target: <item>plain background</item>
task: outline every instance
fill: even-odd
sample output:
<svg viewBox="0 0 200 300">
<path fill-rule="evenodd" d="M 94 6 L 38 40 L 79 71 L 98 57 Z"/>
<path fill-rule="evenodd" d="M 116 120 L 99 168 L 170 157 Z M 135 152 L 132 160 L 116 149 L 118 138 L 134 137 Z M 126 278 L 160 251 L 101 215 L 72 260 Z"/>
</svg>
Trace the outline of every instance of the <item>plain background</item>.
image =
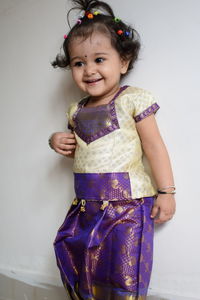
<svg viewBox="0 0 200 300">
<path fill-rule="evenodd" d="M 61 285 L 60 277 L 56 265 L 53 248 L 53 243 L 57 230 L 62 223 L 74 194 L 73 189 L 72 160 L 60 156 L 49 149 L 47 139 L 52 132 L 66 130 L 66 120 L 65 113 L 70 103 L 79 99 L 81 95 L 73 83 L 69 71 L 54 70 L 50 64 L 58 52 L 63 40 L 63 35 L 68 32 L 66 13 L 69 7 L 69 1 L 63 0 L 56 1 L 44 0 L 0 0 L 0 101 L 1 105 L 0 116 L 1 127 L 0 140 L 1 177 L 0 262 L 1 273 L 33 282 L 43 281 L 50 284 Z M 111 0 L 107 3 L 112 5 L 117 16 L 130 23 L 139 31 L 142 41 L 142 49 L 139 60 L 133 72 L 126 78 L 125 83 L 150 90 L 156 97 L 160 108 L 156 117 L 171 158 L 177 190 L 177 211 L 173 220 L 161 226 L 157 226 L 155 234 L 154 261 L 150 290 L 160 295 L 168 293 L 185 297 L 200 299 L 200 270 L 199 211 L 200 207 L 199 194 L 199 138 L 200 134 L 199 117 L 200 42 L 199 38 L 200 24 L 200 1 L 196 0 Z"/>
</svg>

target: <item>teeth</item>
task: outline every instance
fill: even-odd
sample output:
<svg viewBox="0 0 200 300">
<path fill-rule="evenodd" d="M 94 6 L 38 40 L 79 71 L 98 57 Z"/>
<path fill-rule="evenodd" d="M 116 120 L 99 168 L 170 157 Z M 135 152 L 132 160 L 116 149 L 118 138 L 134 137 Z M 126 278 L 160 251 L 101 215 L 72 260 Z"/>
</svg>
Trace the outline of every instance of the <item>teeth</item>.
<svg viewBox="0 0 200 300">
<path fill-rule="evenodd" d="M 102 79 L 100 78 L 101 79 L 88 80 L 85 82 L 91 83 L 96 82 Z"/>
</svg>

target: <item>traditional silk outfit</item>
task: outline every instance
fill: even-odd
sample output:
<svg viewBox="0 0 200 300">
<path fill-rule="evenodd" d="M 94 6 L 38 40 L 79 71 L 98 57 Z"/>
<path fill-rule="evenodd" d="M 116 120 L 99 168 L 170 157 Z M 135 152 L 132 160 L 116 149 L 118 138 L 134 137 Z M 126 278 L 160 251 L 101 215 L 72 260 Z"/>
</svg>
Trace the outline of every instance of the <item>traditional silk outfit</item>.
<svg viewBox="0 0 200 300">
<path fill-rule="evenodd" d="M 85 97 L 80 102 L 71 104 L 68 112 L 69 128 L 74 132 L 77 143 L 73 166 L 75 191 L 76 197 L 72 204 L 62 225 L 58 231 L 54 244 L 57 262 L 63 282 L 72 299 L 97 300 L 128 300 L 145 299 L 149 283 L 152 266 L 154 224 L 150 216 L 156 192 L 147 173 L 145 172 L 142 160 L 142 149 L 140 140 L 135 124 L 160 109 L 151 93 L 139 88 L 123 86 L 115 96 L 108 104 L 95 107 L 85 107 L 89 98 Z"/>
</svg>

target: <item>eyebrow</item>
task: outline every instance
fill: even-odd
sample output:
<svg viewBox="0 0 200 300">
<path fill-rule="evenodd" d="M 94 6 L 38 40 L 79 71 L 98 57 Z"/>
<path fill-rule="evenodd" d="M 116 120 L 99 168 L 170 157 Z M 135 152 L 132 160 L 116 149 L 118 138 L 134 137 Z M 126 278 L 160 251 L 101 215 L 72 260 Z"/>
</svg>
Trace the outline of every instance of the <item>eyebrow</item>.
<svg viewBox="0 0 200 300">
<path fill-rule="evenodd" d="M 74 56 L 76 57 L 72 57 L 70 60 L 70 62 L 76 59 L 81 59 L 86 57 L 84 56 Z M 95 56 L 104 55 L 108 55 L 108 53 L 104 52 L 98 52 L 93 55 Z"/>
<path fill-rule="evenodd" d="M 108 53 L 104 52 L 97 52 L 99 53 L 95 53 L 95 56 L 100 55 L 108 55 Z"/>
<path fill-rule="evenodd" d="M 70 60 L 70 62 L 76 59 L 81 59 L 81 57 L 79 56 L 74 56 L 76 57 L 72 57 Z"/>
</svg>

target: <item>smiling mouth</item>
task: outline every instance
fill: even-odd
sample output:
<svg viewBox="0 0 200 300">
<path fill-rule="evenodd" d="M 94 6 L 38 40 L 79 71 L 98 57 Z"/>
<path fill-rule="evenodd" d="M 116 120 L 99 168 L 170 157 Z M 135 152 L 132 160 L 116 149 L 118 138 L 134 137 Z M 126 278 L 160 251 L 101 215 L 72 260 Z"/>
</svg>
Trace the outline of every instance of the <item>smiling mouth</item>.
<svg viewBox="0 0 200 300">
<path fill-rule="evenodd" d="M 88 84 L 93 84 L 102 80 L 102 78 L 97 79 L 86 80 L 84 81 Z"/>
</svg>

